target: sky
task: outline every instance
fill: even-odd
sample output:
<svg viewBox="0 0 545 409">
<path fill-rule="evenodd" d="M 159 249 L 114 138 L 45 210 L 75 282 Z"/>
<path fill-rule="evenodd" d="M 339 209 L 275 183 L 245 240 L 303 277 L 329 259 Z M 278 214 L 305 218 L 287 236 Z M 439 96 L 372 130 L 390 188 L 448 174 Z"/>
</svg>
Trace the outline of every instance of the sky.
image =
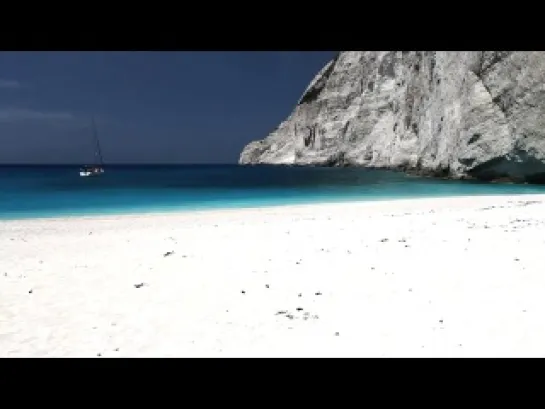
<svg viewBox="0 0 545 409">
<path fill-rule="evenodd" d="M 0 52 L 0 164 L 19 163 L 88 163 L 93 161 L 93 147 L 91 117 L 95 118 L 105 163 L 237 163 L 242 148 L 250 141 L 263 138 L 288 116 L 314 75 L 334 56 L 335 52 L 298 51 L 282 52 L 209 52 Z"/>
</svg>

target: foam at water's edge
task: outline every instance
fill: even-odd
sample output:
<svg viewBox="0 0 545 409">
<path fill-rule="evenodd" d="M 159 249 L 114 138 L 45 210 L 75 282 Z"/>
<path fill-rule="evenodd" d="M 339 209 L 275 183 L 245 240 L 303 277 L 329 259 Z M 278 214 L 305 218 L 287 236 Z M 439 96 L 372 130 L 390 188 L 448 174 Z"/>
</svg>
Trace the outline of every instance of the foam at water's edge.
<svg viewBox="0 0 545 409">
<path fill-rule="evenodd" d="M 435 194 L 431 193 L 412 195 L 377 195 L 373 196 L 365 195 L 345 195 L 331 196 L 321 195 L 286 198 L 279 197 L 257 198 L 241 200 L 223 201 L 213 201 L 194 206 L 174 205 L 154 205 L 112 208 L 99 208 L 92 210 L 73 211 L 39 212 L 26 212 L 18 214 L 14 212 L 10 214 L 0 214 L 0 220 L 8 221 L 13 220 L 65 218 L 95 216 L 112 216 L 119 215 L 181 213 L 199 211 L 230 209 L 261 208 L 297 205 L 360 202 L 391 201 L 425 198 L 454 198 L 468 196 L 468 192 L 460 192 L 455 194 Z M 528 191 L 515 193 L 507 191 L 490 191 L 469 194 L 472 196 L 500 196 L 512 194 L 519 195 L 531 195 L 544 192 Z"/>
</svg>

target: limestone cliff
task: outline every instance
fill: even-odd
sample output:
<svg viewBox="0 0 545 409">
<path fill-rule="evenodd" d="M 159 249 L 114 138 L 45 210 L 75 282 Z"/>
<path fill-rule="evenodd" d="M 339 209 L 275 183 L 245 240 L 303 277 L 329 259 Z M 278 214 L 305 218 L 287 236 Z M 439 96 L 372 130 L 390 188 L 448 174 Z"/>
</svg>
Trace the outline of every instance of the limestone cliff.
<svg viewBox="0 0 545 409">
<path fill-rule="evenodd" d="M 366 52 L 341 52 L 319 72 L 302 95 L 291 115 L 263 140 L 252 142 L 241 153 L 239 164 L 262 164 L 358 166 L 399 169 L 426 174 L 457 178 L 472 177 L 483 179 L 506 179 L 535 182 L 545 181 L 545 52 L 486 51 L 482 52 L 442 52 L 370 51 Z"/>
</svg>

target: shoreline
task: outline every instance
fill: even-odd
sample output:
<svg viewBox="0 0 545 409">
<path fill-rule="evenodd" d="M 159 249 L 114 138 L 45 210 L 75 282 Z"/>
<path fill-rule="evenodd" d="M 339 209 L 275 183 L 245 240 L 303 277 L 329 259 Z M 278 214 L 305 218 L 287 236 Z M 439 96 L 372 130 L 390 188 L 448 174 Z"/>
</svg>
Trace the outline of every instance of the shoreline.
<svg viewBox="0 0 545 409">
<path fill-rule="evenodd" d="M 219 209 L 174 213 L 10 220 L 0 224 L 0 356 L 163 357 L 263 356 L 372 357 L 545 356 L 545 327 L 541 324 L 542 294 L 545 284 L 540 261 L 545 245 L 545 194 L 512 195 L 470 196 L 288 205 L 256 208 Z"/>
<path fill-rule="evenodd" d="M 413 197 L 409 198 L 401 197 L 369 199 L 353 198 L 341 198 L 328 201 L 314 201 L 295 203 L 285 203 L 241 206 L 215 207 L 206 207 L 194 209 L 176 209 L 166 210 L 162 209 L 141 211 L 121 212 L 89 214 L 77 214 L 40 217 L 6 218 L 0 218 L 0 224 L 5 223 L 40 221 L 54 221 L 107 219 L 114 220 L 127 218 L 160 217 L 232 212 L 272 211 L 276 209 L 293 208 L 319 208 L 325 206 L 345 206 L 349 205 L 364 206 L 368 205 L 383 206 L 392 203 L 402 204 L 430 202 L 430 203 L 452 201 L 463 203 L 467 203 L 475 201 L 487 201 L 492 199 L 507 200 L 514 200 L 518 198 L 545 199 L 545 193 L 530 193 L 508 194 L 499 193 L 493 194 L 458 195 L 454 196 L 435 196 Z"/>
</svg>

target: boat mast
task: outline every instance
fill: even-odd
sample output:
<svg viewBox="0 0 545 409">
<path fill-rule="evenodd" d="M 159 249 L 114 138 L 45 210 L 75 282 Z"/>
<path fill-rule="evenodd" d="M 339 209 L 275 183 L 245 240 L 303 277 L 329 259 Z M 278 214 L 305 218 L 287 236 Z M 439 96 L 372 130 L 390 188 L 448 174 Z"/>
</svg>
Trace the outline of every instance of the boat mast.
<svg viewBox="0 0 545 409">
<path fill-rule="evenodd" d="M 92 117 L 92 127 L 93 137 L 95 141 L 96 150 L 95 152 L 95 156 L 98 156 L 99 160 L 99 164 L 102 166 L 103 165 L 103 161 L 102 157 L 100 144 L 99 139 L 97 133 L 95 121 L 94 117 Z"/>
</svg>

